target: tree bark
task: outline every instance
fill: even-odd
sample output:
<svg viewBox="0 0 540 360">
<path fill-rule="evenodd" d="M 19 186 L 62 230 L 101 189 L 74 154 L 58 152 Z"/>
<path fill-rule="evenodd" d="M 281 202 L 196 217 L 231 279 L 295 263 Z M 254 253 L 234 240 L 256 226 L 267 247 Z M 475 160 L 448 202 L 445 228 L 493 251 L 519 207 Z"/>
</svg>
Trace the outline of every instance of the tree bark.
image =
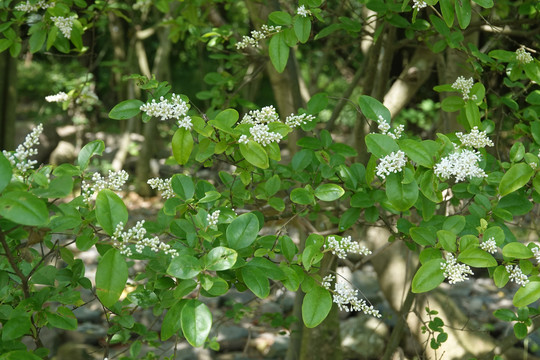
<svg viewBox="0 0 540 360">
<path fill-rule="evenodd" d="M 15 128 L 17 96 L 16 84 L 17 78 L 17 59 L 12 57 L 7 49 L 6 51 L 0 53 L 0 150 L 14 150 L 15 144 Z"/>
</svg>

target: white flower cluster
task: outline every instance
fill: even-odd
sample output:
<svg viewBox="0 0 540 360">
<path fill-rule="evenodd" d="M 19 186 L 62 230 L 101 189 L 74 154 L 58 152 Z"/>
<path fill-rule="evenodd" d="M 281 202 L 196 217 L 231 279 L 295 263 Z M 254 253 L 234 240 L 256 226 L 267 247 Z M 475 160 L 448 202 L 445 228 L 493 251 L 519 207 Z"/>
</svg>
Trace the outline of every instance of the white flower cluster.
<svg viewBox="0 0 540 360">
<path fill-rule="evenodd" d="M 82 181 L 81 190 L 84 202 L 89 203 L 93 195 L 104 189 L 109 189 L 115 191 L 120 191 L 121 188 L 125 183 L 128 180 L 129 176 L 127 172 L 123 170 L 115 172 L 109 170 L 107 178 L 102 177 L 100 173 L 94 173 L 92 177 L 92 183 Z"/>
<path fill-rule="evenodd" d="M 329 236 L 326 243 L 323 247 L 326 249 L 331 250 L 332 253 L 342 259 L 346 258 L 348 253 L 364 255 L 368 255 L 372 252 L 364 246 L 360 246 L 358 242 L 352 240 L 351 236 L 344 237 L 340 240 L 338 240 L 333 236 Z"/>
<path fill-rule="evenodd" d="M 285 124 L 292 128 L 298 127 L 299 126 L 303 124 L 308 124 L 306 123 L 310 122 L 316 118 L 313 115 L 305 114 L 297 115 L 292 114 L 285 119 Z"/>
<path fill-rule="evenodd" d="M 382 158 L 377 166 L 376 171 L 376 175 L 384 179 L 391 173 L 396 173 L 401 172 L 403 168 L 407 162 L 407 158 L 403 151 L 399 150 L 388 155 Z"/>
<path fill-rule="evenodd" d="M 339 310 L 348 312 L 357 311 L 379 318 L 382 316 L 372 305 L 368 306 L 365 300 L 358 298 L 358 290 L 353 288 L 347 283 L 339 282 L 335 282 L 334 289 L 331 290 L 331 284 L 336 278 L 332 275 L 328 275 L 323 279 L 322 286 L 331 291 L 333 291 L 333 302 L 338 305 Z"/>
<path fill-rule="evenodd" d="M 309 17 L 307 16 L 311 15 L 311 11 L 307 9 L 306 9 L 304 5 L 302 5 L 298 7 L 297 12 L 298 15 L 304 17 Z"/>
<path fill-rule="evenodd" d="M 46 0 L 39 0 L 36 2 L 32 3 L 28 0 L 26 2 L 22 2 L 15 6 L 15 10 L 29 13 L 32 12 L 36 12 L 40 9 L 45 9 L 56 6 L 55 2 L 51 2 L 49 3 L 48 4 Z"/>
<path fill-rule="evenodd" d="M 128 245 L 131 244 L 135 244 L 135 251 L 139 254 L 143 252 L 144 248 L 149 247 L 152 251 L 157 252 L 162 251 L 174 258 L 174 257 L 178 256 L 177 250 L 171 248 L 170 245 L 163 243 L 157 236 L 150 238 L 145 237 L 146 231 L 143 226 L 145 221 L 143 220 L 137 222 L 135 226 L 127 231 L 123 231 L 124 225 L 121 221 L 116 227 L 112 239 L 114 242 L 115 246 L 119 247 L 121 254 L 128 256 L 132 256 L 132 252 Z"/>
<path fill-rule="evenodd" d="M 456 151 L 441 159 L 441 161 L 435 165 L 434 170 L 435 175 L 445 179 L 455 176 L 455 181 L 458 182 L 463 181 L 467 178 L 480 177 L 487 177 L 486 173 L 476 164 L 482 159 L 481 155 L 478 151 L 465 149 L 456 149 Z"/>
<path fill-rule="evenodd" d="M 46 96 L 45 99 L 48 102 L 63 102 L 69 100 L 69 95 L 68 95 L 64 92 L 59 92 L 58 94 Z"/>
<path fill-rule="evenodd" d="M 473 87 L 474 82 L 472 77 L 466 80 L 463 76 L 459 76 L 456 80 L 452 85 L 451 87 L 462 92 L 464 101 L 465 100 L 470 100 L 468 99 L 476 100 L 476 94 L 471 97 L 469 96 L 471 88 Z"/>
<path fill-rule="evenodd" d="M 536 247 L 535 247 L 531 249 L 534 255 L 537 262 L 538 263 L 540 263 L 540 248 Z"/>
<path fill-rule="evenodd" d="M 253 137 L 253 141 L 257 142 L 263 146 L 265 146 L 273 142 L 278 142 L 284 137 L 278 133 L 271 132 L 268 125 L 264 124 L 254 125 L 254 126 L 250 128 L 250 132 Z"/>
<path fill-rule="evenodd" d="M 238 138 L 238 143 L 243 144 L 247 144 L 249 142 L 249 138 L 245 135 L 241 135 L 239 139 Z"/>
<path fill-rule="evenodd" d="M 394 132 L 390 131 L 391 127 L 389 123 L 381 116 L 383 115 L 378 115 L 378 128 L 381 132 L 382 134 L 387 135 L 396 140 L 400 138 L 401 138 L 402 133 L 404 130 L 404 125 L 398 125 Z"/>
<path fill-rule="evenodd" d="M 217 225 L 219 220 L 220 210 L 217 210 L 212 213 L 207 214 L 207 221 L 209 226 L 213 226 Z"/>
<path fill-rule="evenodd" d="M 251 36 L 243 36 L 241 41 L 236 43 L 236 49 L 243 49 L 249 47 L 249 46 L 254 47 L 259 47 L 259 41 L 264 39 L 272 35 L 281 31 L 281 26 L 270 26 L 266 25 L 262 25 L 261 30 L 254 30 L 251 32 Z"/>
<path fill-rule="evenodd" d="M 75 21 L 76 17 L 74 14 L 73 16 L 67 17 L 57 16 L 51 17 L 51 19 L 54 23 L 55 26 L 61 31 L 65 38 L 70 39 L 71 35 L 71 33 L 74 21 Z"/>
<path fill-rule="evenodd" d="M 157 189 L 161 194 L 162 198 L 167 199 L 169 199 L 175 197 L 175 194 L 171 186 L 171 178 L 167 179 L 156 178 L 152 178 L 147 181 L 147 184 L 153 189 Z"/>
<path fill-rule="evenodd" d="M 37 155 L 38 151 L 34 146 L 39 144 L 39 137 L 43 130 L 43 125 L 39 124 L 26 136 L 24 142 L 18 146 L 14 152 L 3 151 L 3 155 L 7 158 L 11 165 L 17 168 L 21 173 L 25 174 L 28 170 L 32 169 L 35 164 L 37 164 L 37 160 L 28 160 L 28 158 L 32 156 Z"/>
<path fill-rule="evenodd" d="M 516 59 L 517 59 L 519 63 L 523 64 L 527 64 L 533 61 L 533 59 L 530 53 L 526 51 L 526 50 L 522 47 L 515 51 L 516 55 Z"/>
<path fill-rule="evenodd" d="M 529 281 L 528 277 L 524 274 L 523 274 L 521 269 L 518 264 L 514 266 L 512 265 L 506 265 L 505 270 L 510 274 L 509 277 L 510 281 L 514 281 L 516 283 L 522 286 L 525 286 Z"/>
<path fill-rule="evenodd" d="M 450 284 L 453 284 L 467 280 L 468 280 L 468 275 L 474 275 L 471 269 L 467 264 L 457 263 L 456 259 L 452 253 L 448 253 L 446 259 L 446 261 L 441 264 L 441 269 L 444 270 L 444 276 L 448 279 Z"/>
<path fill-rule="evenodd" d="M 145 104 L 141 105 L 140 110 L 144 112 L 151 117 L 161 117 L 162 122 L 169 119 L 174 119 L 178 121 L 178 126 L 187 130 L 191 130 L 192 126 L 191 118 L 187 114 L 189 108 L 187 103 L 181 99 L 180 95 L 177 95 L 173 93 L 170 101 L 160 96 L 160 102 L 156 102 L 155 99 Z"/>
<path fill-rule="evenodd" d="M 276 111 L 273 105 L 268 105 L 270 106 L 266 106 L 259 110 L 252 110 L 248 113 L 246 113 L 242 119 L 241 123 L 251 124 L 255 125 L 276 122 L 280 122 L 279 116 Z"/>
<path fill-rule="evenodd" d="M 469 134 L 464 134 L 461 132 L 457 132 L 456 135 L 462 143 L 462 146 L 468 147 L 479 148 L 483 148 L 487 146 L 494 146 L 492 140 L 487 137 L 486 131 L 479 131 L 476 125 Z"/>
<path fill-rule="evenodd" d="M 425 1 L 421 0 L 413 0 L 413 7 L 412 5 L 413 10 L 418 10 L 418 11 L 423 8 L 427 7 L 427 3 Z"/>
<path fill-rule="evenodd" d="M 492 254 L 496 253 L 498 248 L 497 247 L 494 237 L 492 237 L 487 240 L 483 241 L 480 245 L 480 248 L 485 251 L 491 254 Z"/>
</svg>

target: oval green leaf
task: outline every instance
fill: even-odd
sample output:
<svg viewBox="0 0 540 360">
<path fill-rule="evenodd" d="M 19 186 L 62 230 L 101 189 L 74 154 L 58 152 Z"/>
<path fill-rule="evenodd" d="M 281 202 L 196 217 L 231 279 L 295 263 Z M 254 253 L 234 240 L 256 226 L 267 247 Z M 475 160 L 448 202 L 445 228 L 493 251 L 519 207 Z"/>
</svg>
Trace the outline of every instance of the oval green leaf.
<svg viewBox="0 0 540 360">
<path fill-rule="evenodd" d="M 412 284 L 412 293 L 421 293 L 429 291 L 435 288 L 444 281 L 445 278 L 443 274 L 443 270 L 441 269 L 441 265 L 444 260 L 442 259 L 433 259 L 423 264 L 418 270 L 413 279 Z"/>
<path fill-rule="evenodd" d="M 106 307 L 112 307 L 119 299 L 125 287 L 128 277 L 128 266 L 125 259 L 116 248 L 112 248 L 107 251 L 103 257 L 99 260 L 96 273 L 96 293 L 102 304 Z"/>
<path fill-rule="evenodd" d="M 204 345 L 212 326 L 212 315 L 207 306 L 200 301 L 195 299 L 191 299 L 184 305 L 181 314 L 181 328 L 186 339 L 192 346 L 197 347 Z"/>
<path fill-rule="evenodd" d="M 0 152 L 0 193 L 3 191 L 6 186 L 10 183 L 12 176 L 12 169 L 11 164 L 4 155 Z"/>
<path fill-rule="evenodd" d="M 268 278 L 263 270 L 259 268 L 255 267 L 242 267 L 241 270 L 242 277 L 246 286 L 258 297 L 262 299 L 267 297 L 270 291 L 270 287 Z"/>
<path fill-rule="evenodd" d="M 226 237 L 230 248 L 237 250 L 245 248 L 251 245 L 255 240 L 259 231 L 259 221 L 256 215 L 252 213 L 246 213 L 233 220 L 227 228 L 226 233 Z"/>
<path fill-rule="evenodd" d="M 15 190 L 7 193 L 0 197 L 0 215 L 18 224 L 30 226 L 42 226 L 48 223 L 49 219 L 49 213 L 45 202 L 32 194 L 24 191 Z"/>
<path fill-rule="evenodd" d="M 92 156 L 96 154 L 101 155 L 105 148 L 104 142 L 101 140 L 94 140 L 83 147 L 79 153 L 78 158 L 78 162 L 80 170 L 85 170 L 88 165 L 89 161 Z"/>
<path fill-rule="evenodd" d="M 199 260 L 195 257 L 191 255 L 183 254 L 173 258 L 167 269 L 166 273 L 177 278 L 182 279 L 190 279 L 199 274 L 202 270 L 201 264 Z"/>
<path fill-rule="evenodd" d="M 531 166 L 525 163 L 519 163 L 513 165 L 503 176 L 499 185 L 499 193 L 504 196 L 510 193 L 519 189 L 529 182 L 530 179 L 534 173 L 534 171 Z"/>
<path fill-rule="evenodd" d="M 190 157 L 191 153 L 193 149 L 193 138 L 190 131 L 184 128 L 179 128 L 173 136 L 172 141 L 172 148 L 173 154 L 175 159 L 179 165 L 183 165 L 187 163 Z"/>
<path fill-rule="evenodd" d="M 268 155 L 264 148 L 259 144 L 253 141 L 250 141 L 246 144 L 243 143 L 239 145 L 240 152 L 249 163 L 253 165 L 262 169 L 265 169 L 269 167 L 269 162 Z"/>
<path fill-rule="evenodd" d="M 519 242 L 512 242 L 504 246 L 503 251 L 502 249 L 503 256 L 516 259 L 528 259 L 534 256 L 532 252 L 528 247 L 523 244 Z"/>
<path fill-rule="evenodd" d="M 112 108 L 109 114 L 109 118 L 116 120 L 123 120 L 133 118 L 141 112 L 140 107 L 144 104 L 142 101 L 135 99 L 127 100 L 121 102 Z"/>
<path fill-rule="evenodd" d="M 235 250 L 220 246 L 212 249 L 203 259 L 204 266 L 207 270 L 214 271 L 221 271 L 229 269 L 235 264 L 237 257 L 237 253 Z"/>
<path fill-rule="evenodd" d="M 319 286 L 315 286 L 310 291 L 305 294 L 302 305 L 302 316 L 305 326 L 309 328 L 313 328 L 320 324 L 328 315 L 332 306 L 332 298 L 330 292 L 326 289 Z"/>
<path fill-rule="evenodd" d="M 333 201 L 339 199 L 345 192 L 343 188 L 335 184 L 322 184 L 315 189 L 314 195 L 319 199 L 323 201 Z"/>
<path fill-rule="evenodd" d="M 113 190 L 105 189 L 99 192 L 96 201 L 96 216 L 98 223 L 105 231 L 109 235 L 113 235 L 114 232 L 117 225 L 121 222 L 125 225 L 128 219 L 128 212 L 126 207 L 121 198 L 112 191 Z"/>
<path fill-rule="evenodd" d="M 269 53 L 270 59 L 274 67 L 279 73 L 283 72 L 287 64 L 289 55 L 289 48 L 285 40 L 284 34 L 280 32 L 272 36 L 269 45 Z"/>
<path fill-rule="evenodd" d="M 460 253 L 458 257 L 458 261 L 471 266 L 480 268 L 485 267 L 492 267 L 497 266 L 497 262 L 493 256 L 485 251 L 478 248 L 468 248 L 468 249 Z"/>
</svg>

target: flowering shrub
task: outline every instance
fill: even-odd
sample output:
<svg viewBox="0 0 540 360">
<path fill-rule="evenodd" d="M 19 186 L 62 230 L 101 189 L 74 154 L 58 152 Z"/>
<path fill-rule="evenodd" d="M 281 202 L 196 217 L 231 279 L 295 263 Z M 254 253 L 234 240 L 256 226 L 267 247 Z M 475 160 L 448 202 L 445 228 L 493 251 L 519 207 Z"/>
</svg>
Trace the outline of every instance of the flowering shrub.
<svg viewBox="0 0 540 360">
<path fill-rule="evenodd" d="M 149 179 L 147 184 L 160 192 L 164 202 L 156 221 L 140 221 L 126 231 L 129 213 L 118 192 L 127 180 L 127 172 L 110 172 L 107 178 L 87 170 L 90 159 L 103 153 L 105 146 L 100 139 L 86 144 L 78 154 L 77 165 L 43 166 L 35 170 L 35 148 L 43 126 L 38 126 L 15 151 L 0 154 L 0 240 L 3 250 L 0 271 L 2 297 L 0 353 L 16 356 L 24 351 L 20 339 L 30 335 L 38 347 L 28 359 L 45 358 L 48 350 L 40 346 L 39 329 L 48 326 L 69 330 L 78 328 L 72 309 L 83 304 L 79 288 L 92 289 L 110 321 L 108 343 L 129 343 L 132 332 L 140 338 L 131 346 L 134 359 L 141 341 L 151 343 L 181 335 L 193 346 L 216 346 L 210 335 L 213 314 L 199 298 L 221 296 L 233 288 L 250 291 L 261 299 L 270 295 L 270 282 L 277 282 L 289 290 L 305 292 L 301 313 L 306 327 L 317 327 L 328 315 L 334 302 L 340 309 L 380 317 L 380 311 L 358 296 L 359 291 L 332 273 L 320 273 L 324 256 L 347 257 L 349 253 L 365 256 L 374 251 L 344 233 L 358 223 L 382 224 L 393 231 L 393 241 L 404 241 L 419 257 L 420 265 L 412 280 L 413 293 L 429 292 L 446 280 L 451 284 L 469 280 L 475 269 L 486 269 L 498 288 L 512 281 L 521 286 L 512 299 L 514 306 L 527 309 L 527 316 L 496 315 L 522 325 L 514 327 L 517 337 L 524 338 L 537 308 L 526 308 L 540 298 L 539 245 L 519 242 L 510 226 L 515 216 L 527 215 L 540 200 L 539 147 L 540 122 L 536 114 L 539 92 L 535 89 L 522 103 L 532 105 L 520 112 L 522 142 L 503 157 L 496 157 L 485 148 L 495 146 L 491 107 L 518 102 L 498 99 L 498 104 L 487 98 L 484 84 L 461 76 L 453 83 L 436 86 L 435 91 L 462 94 L 445 97 L 441 105 L 443 112 L 459 112 L 458 120 L 467 131 L 436 135 L 434 139 L 420 139 L 407 134 L 401 125 L 392 130 L 390 111 L 375 98 L 363 94 L 357 101 L 360 113 L 378 126 L 380 133 L 367 134 L 364 141 L 371 157 L 367 164 L 355 162 L 357 150 L 335 140 L 327 130 L 318 130 L 318 107 L 328 96 L 313 97 L 306 108 L 282 120 L 272 105 L 240 115 L 235 108 L 227 108 L 206 117 L 194 111 L 187 96 L 171 93 L 167 83 L 138 78 L 146 100 L 130 99 L 117 104 L 109 113 L 110 119 L 123 120 L 140 116 L 144 122 L 157 117 L 175 127 L 170 147 L 176 163 L 188 169 L 193 165 L 210 166 L 216 161 L 231 165 L 214 183 L 180 173 L 166 179 Z M 238 51 L 257 46 L 269 37 L 268 54 L 277 71 L 284 71 L 291 48 L 311 39 L 311 21 L 321 16 L 320 1 L 305 1 L 293 16 L 283 10 L 269 14 L 270 23 L 235 44 Z M 67 6 L 54 6 L 50 1 L 18 3 L 14 12 L 45 12 L 29 40 L 32 53 L 53 46 L 64 51 L 67 39 L 82 51 L 82 24 Z M 309 234 L 301 251 L 282 228 L 269 235 L 259 235 L 269 216 L 264 209 L 294 217 L 316 218 L 324 204 L 338 203 L 346 209 L 334 218 L 340 233 L 328 235 Z M 492 66 L 500 70 L 508 81 L 535 86 L 539 83 L 540 65 L 522 46 L 515 52 L 495 50 L 487 54 L 469 48 L 479 68 Z M 461 46 L 453 31 L 454 7 L 448 8 L 447 1 L 439 1 L 443 13 L 429 16 L 427 42 L 435 35 L 444 46 Z M 390 23 L 394 19 L 413 32 L 418 12 L 437 5 L 438 1 L 414 1 L 411 8 L 405 1 L 403 10 L 379 9 Z M 68 248 L 71 240 L 54 240 L 52 234 L 66 234 L 82 252 L 95 247 L 100 255 L 94 286 L 85 275 L 84 263 Z M 134 323 L 133 308 L 152 308 L 154 316 L 164 315 L 159 335 Z M 299 149 L 288 163 L 281 160 L 280 141 L 299 127 L 307 134 L 297 142 Z M 455 4 L 459 26 L 464 30 L 470 22 L 470 0 L 468 12 Z M 19 38 L 6 36 L 0 47 L 16 55 Z M 130 279 L 130 260 L 145 260 L 145 270 Z M 67 264 L 61 270 L 47 262 L 56 253 Z M 432 346 L 438 346 L 447 338 L 440 323 L 434 319 L 439 336 Z M 51 96 L 47 101 L 67 101 L 66 93 Z M 136 288 L 126 297 L 121 296 L 129 281 Z M 413 10 L 413 22 L 397 14 Z M 474 1 L 481 7 L 491 8 L 493 1 Z M 346 28 L 346 22 L 326 33 Z M 443 213 L 449 207 L 457 209 L 455 213 Z M 31 245 L 43 244 L 38 251 Z"/>
</svg>

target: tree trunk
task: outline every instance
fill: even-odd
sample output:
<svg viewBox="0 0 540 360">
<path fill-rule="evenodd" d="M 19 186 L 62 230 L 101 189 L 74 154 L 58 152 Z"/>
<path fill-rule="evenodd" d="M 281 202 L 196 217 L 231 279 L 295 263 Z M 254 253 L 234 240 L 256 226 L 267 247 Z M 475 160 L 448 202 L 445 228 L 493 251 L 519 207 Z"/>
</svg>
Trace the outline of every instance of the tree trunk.
<svg viewBox="0 0 540 360">
<path fill-rule="evenodd" d="M 17 96 L 16 84 L 17 78 L 17 59 L 12 57 L 7 49 L 6 51 L 0 53 L 0 150 L 14 150 L 15 144 L 15 127 Z"/>
</svg>

